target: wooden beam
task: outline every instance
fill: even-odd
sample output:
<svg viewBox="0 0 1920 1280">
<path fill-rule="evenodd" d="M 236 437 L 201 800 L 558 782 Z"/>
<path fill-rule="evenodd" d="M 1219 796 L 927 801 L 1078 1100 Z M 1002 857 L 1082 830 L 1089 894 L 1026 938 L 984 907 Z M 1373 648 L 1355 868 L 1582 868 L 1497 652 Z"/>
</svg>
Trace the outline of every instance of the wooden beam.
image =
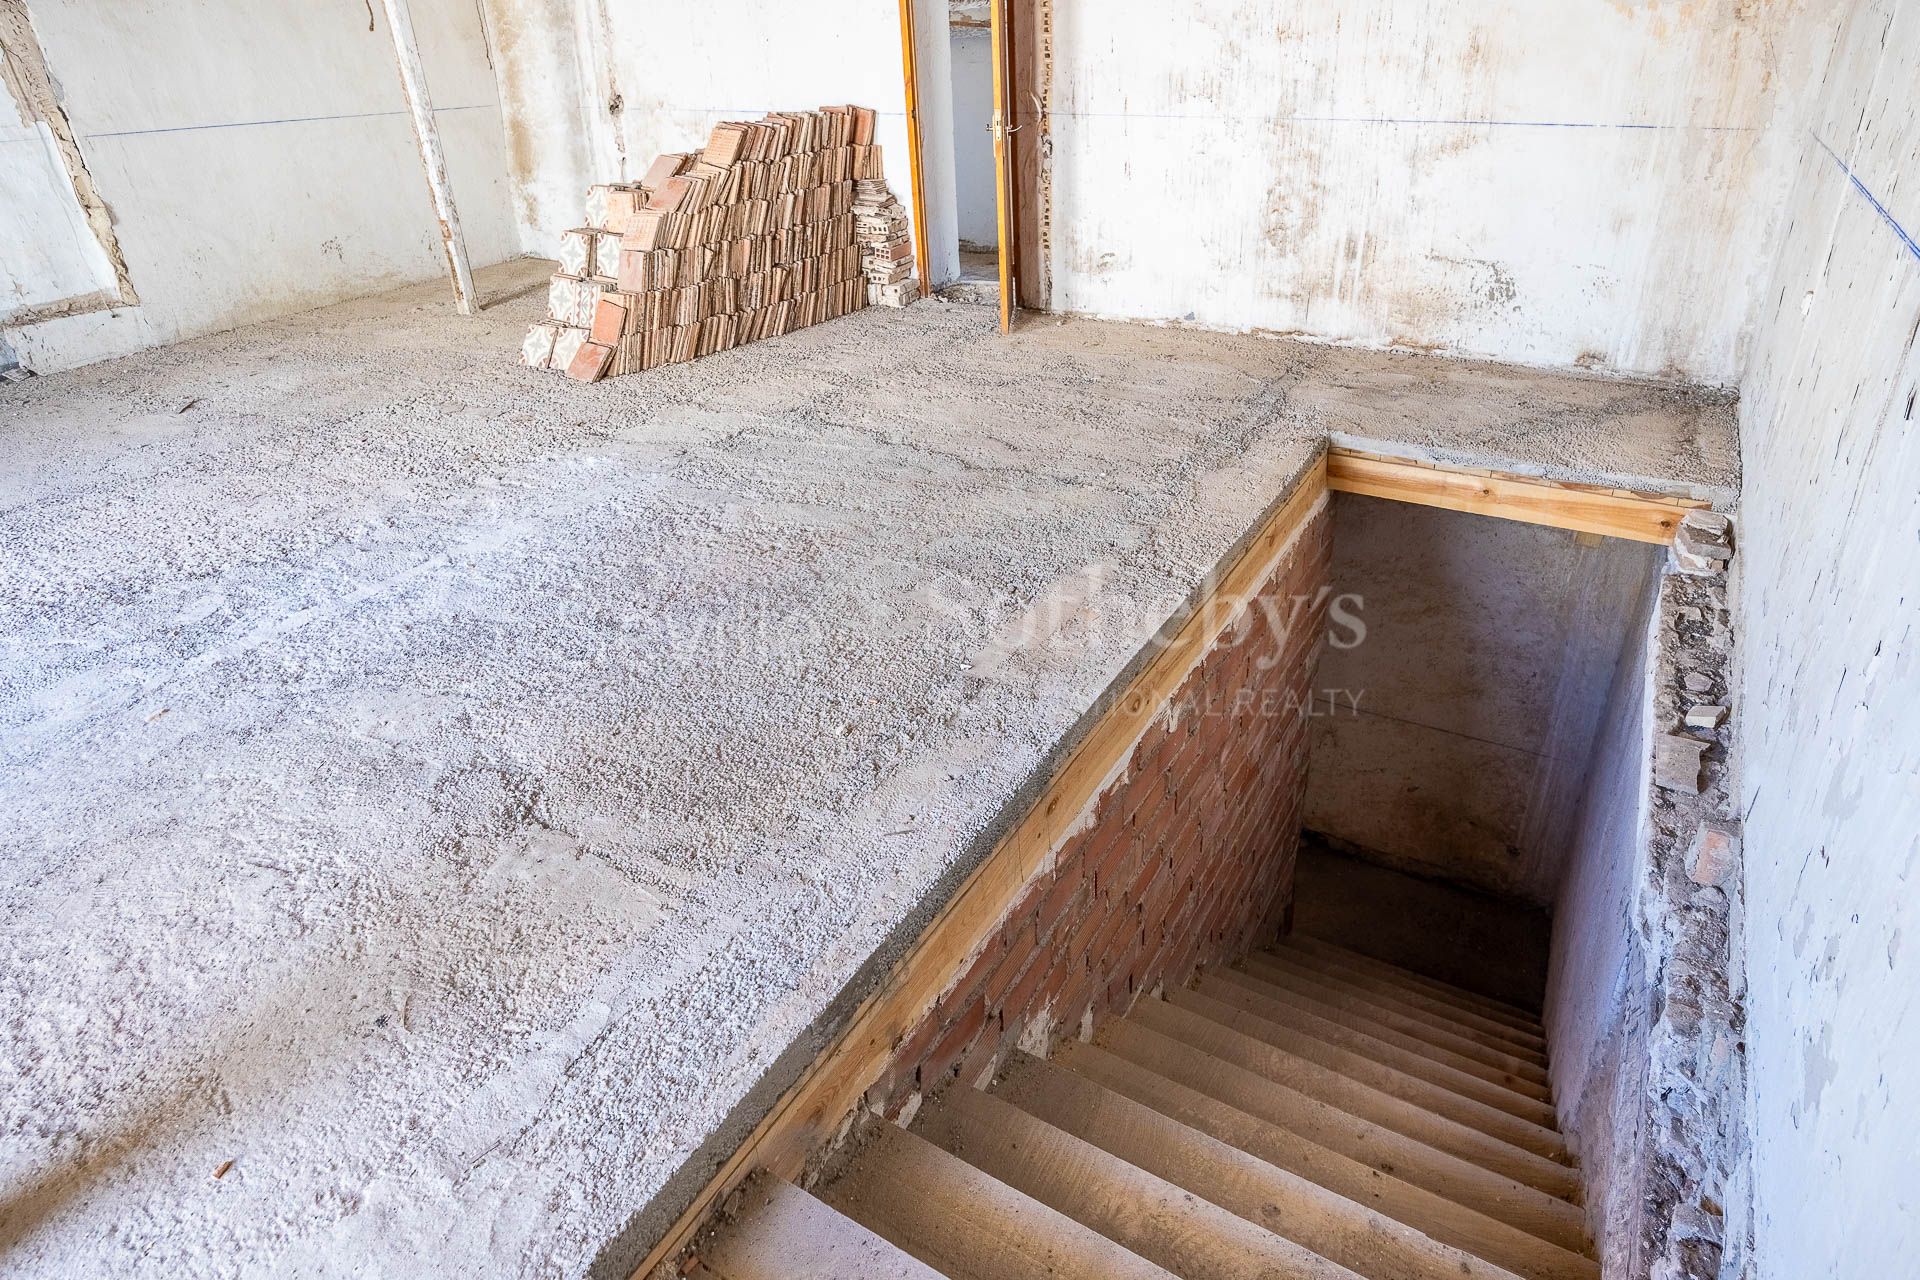
<svg viewBox="0 0 1920 1280">
<path fill-rule="evenodd" d="M 991 36 L 992 130 L 996 190 L 997 266 L 999 285 L 999 323 L 1002 334 L 1010 332 L 1016 303 L 1013 264 L 1016 248 L 1013 231 L 1012 140 L 1011 70 L 1009 64 L 1012 50 L 1009 27 L 1008 0 L 988 0 Z"/>
<path fill-rule="evenodd" d="M 913 212 L 912 227 L 919 272 L 919 293 L 922 298 L 930 295 L 931 287 L 926 228 L 927 214 L 923 168 L 917 76 L 917 54 L 913 0 L 899 0 L 905 97 L 904 106 L 906 119 Z"/>
<path fill-rule="evenodd" d="M 1708 502 L 1617 488 L 1571 484 L 1493 472 L 1440 466 L 1335 447 L 1328 458 L 1328 487 L 1333 490 L 1656 544 L 1671 544 L 1682 517 L 1690 510 L 1710 507 Z"/>
<path fill-rule="evenodd" d="M 453 196 L 424 69 L 420 56 L 410 15 L 409 0 L 382 0 L 396 52 L 399 71 L 438 219 L 458 309 L 462 315 L 473 316 L 478 308 L 467 251 Z"/>
<path fill-rule="evenodd" d="M 1018 897 L 1121 769 L 1150 723 L 1265 584 L 1299 532 L 1321 504 L 1327 489 L 1324 460 L 1316 461 L 1240 552 L 1222 565 L 1188 618 L 1088 732 L 1032 807 L 965 881 L 874 993 L 864 1000 L 834 1043 L 821 1053 L 737 1149 L 633 1274 L 638 1280 L 684 1249 L 718 1203 L 757 1168 L 788 1179 L 796 1177 L 887 1066 L 901 1039 L 913 1030 L 993 934 Z"/>
</svg>

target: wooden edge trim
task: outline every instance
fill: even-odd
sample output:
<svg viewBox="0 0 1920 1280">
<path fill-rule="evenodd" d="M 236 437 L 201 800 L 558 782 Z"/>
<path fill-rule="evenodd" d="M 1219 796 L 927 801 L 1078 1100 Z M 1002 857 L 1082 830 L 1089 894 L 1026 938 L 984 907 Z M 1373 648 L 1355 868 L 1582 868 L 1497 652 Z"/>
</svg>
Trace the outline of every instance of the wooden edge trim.
<svg viewBox="0 0 1920 1280">
<path fill-rule="evenodd" d="M 815 1059 L 721 1167 L 632 1275 L 639 1280 L 685 1248 L 716 1207 L 755 1169 L 794 1179 L 886 1067 L 895 1049 L 984 946 L 1026 886 L 1123 766 L 1146 728 L 1265 583 L 1327 494 L 1325 456 L 1305 470 L 1290 493 L 1230 563 L 1224 563 L 1187 619 L 1087 733 L 1031 808 L 970 875 L 875 991 L 862 1002 L 839 1037 Z"/>
<path fill-rule="evenodd" d="M 917 54 L 913 0 L 899 0 L 904 86 L 904 99 L 913 208 L 912 231 L 915 244 L 919 274 L 919 294 L 923 299 L 931 294 L 929 261 L 927 252 L 926 211 L 917 76 Z"/>
<path fill-rule="evenodd" d="M 1707 508 L 1711 504 L 1689 498 L 1643 493 L 1627 489 L 1571 484 L 1514 475 L 1391 458 L 1335 447 L 1328 458 L 1328 488 L 1333 490 L 1650 543 L 1671 544 L 1683 516 L 1690 510 Z"/>
</svg>

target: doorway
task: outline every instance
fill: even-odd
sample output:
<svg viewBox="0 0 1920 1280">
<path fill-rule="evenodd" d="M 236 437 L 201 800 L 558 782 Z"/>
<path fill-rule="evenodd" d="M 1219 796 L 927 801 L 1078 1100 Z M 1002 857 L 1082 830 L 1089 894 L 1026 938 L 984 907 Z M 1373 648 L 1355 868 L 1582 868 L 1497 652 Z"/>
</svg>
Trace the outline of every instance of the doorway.
<svg viewBox="0 0 1920 1280">
<path fill-rule="evenodd" d="M 948 27 L 959 273 L 957 281 L 944 294 L 952 299 L 997 305 L 999 300 L 999 246 L 993 133 L 993 40 L 988 0 L 949 0 Z"/>
<path fill-rule="evenodd" d="M 1046 309 L 1044 226 L 1048 207 L 1047 82 L 1050 63 L 1044 20 L 1051 0 L 902 0 L 911 156 L 916 186 L 916 209 L 924 234 L 925 282 L 948 300 L 993 305 L 1002 331 L 1010 333 L 1016 309 Z"/>
</svg>

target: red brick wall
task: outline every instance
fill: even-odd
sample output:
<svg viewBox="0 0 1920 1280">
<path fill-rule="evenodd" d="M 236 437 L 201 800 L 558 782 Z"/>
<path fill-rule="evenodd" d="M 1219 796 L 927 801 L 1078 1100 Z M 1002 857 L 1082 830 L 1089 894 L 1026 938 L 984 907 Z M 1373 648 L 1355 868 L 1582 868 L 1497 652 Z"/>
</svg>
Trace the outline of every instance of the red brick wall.
<svg viewBox="0 0 1920 1280">
<path fill-rule="evenodd" d="M 1306 711 L 1315 656 L 1325 630 L 1325 590 L 1329 578 L 1330 519 L 1324 507 L 1302 530 L 1254 604 L 1190 675 L 1172 704 L 1178 713 L 1157 715 L 1136 747 L 1125 775 L 1099 799 L 1091 824 L 1059 849 L 1053 867 L 1038 876 L 964 975 L 900 1044 L 888 1071 L 865 1095 L 868 1109 L 891 1117 L 916 1095 L 936 1090 L 956 1077 L 975 1080 L 1018 1044 L 1039 1047 L 1128 1010 L 1141 993 L 1189 979 L 1196 967 L 1233 960 L 1276 931 L 1290 903 L 1307 770 Z"/>
</svg>

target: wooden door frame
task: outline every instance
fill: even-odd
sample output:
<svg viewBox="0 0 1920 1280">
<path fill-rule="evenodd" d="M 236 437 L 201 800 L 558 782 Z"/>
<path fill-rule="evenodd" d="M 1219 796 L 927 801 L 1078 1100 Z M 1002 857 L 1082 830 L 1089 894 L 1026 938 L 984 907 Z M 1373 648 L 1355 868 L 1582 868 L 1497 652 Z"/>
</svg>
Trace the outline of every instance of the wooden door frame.
<svg viewBox="0 0 1920 1280">
<path fill-rule="evenodd" d="M 1009 37 L 1008 60 L 1011 75 L 1013 227 L 1011 242 L 1018 303 L 1024 309 L 1043 311 L 1049 309 L 1050 289 L 1045 251 L 1045 234 L 1049 216 L 1051 177 L 1047 156 L 1050 127 L 1052 0 L 1008 0 Z"/>
<path fill-rule="evenodd" d="M 1013 180 L 1015 114 L 1013 104 L 1013 68 L 1010 0 L 987 0 L 990 23 L 992 83 L 992 125 L 996 211 L 996 251 L 999 285 L 999 323 L 1002 334 L 1011 331 L 1013 316 L 1019 305 L 1015 267 L 1016 243 L 1016 210 Z"/>
<path fill-rule="evenodd" d="M 1003 25 L 992 33 L 996 54 L 1003 54 L 1007 82 L 1004 87 L 1008 184 L 1007 226 L 1000 238 L 999 255 L 1009 283 L 1002 296 L 1012 298 L 1015 308 L 1047 310 L 1050 291 L 1045 259 L 1045 229 L 1051 185 L 1045 159 L 1045 141 L 1049 132 L 1051 0 L 989 0 Z M 925 196 L 924 153 L 919 106 L 921 101 L 913 0 L 899 0 L 910 174 L 915 213 L 914 234 L 922 297 L 931 294 Z M 996 206 L 1000 202 L 996 175 Z"/>
</svg>

